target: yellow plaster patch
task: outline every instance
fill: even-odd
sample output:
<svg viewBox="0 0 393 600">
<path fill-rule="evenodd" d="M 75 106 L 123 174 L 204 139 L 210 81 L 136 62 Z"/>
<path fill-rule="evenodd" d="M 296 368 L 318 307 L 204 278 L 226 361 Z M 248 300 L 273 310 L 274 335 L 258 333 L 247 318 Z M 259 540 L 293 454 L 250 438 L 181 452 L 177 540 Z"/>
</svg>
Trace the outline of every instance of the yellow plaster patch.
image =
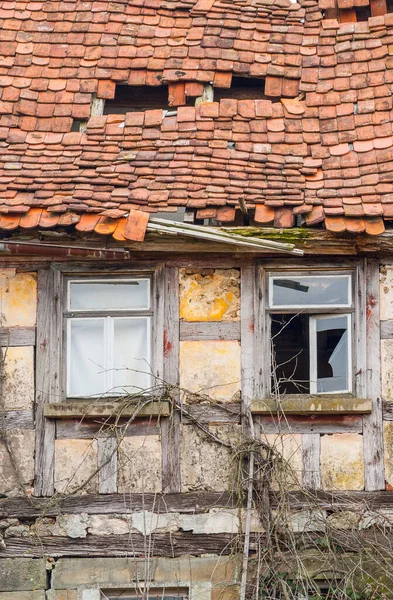
<svg viewBox="0 0 393 600">
<path fill-rule="evenodd" d="M 325 435 L 321 436 L 321 472 L 323 489 L 328 490 L 360 490 L 364 489 L 364 470 L 363 447 L 363 438 L 361 434 L 345 433 L 341 434 Z"/>
<path fill-rule="evenodd" d="M 62 439 L 55 442 L 55 487 L 56 491 L 69 493 L 73 492 L 87 481 L 96 470 L 98 465 L 97 458 L 97 441 L 86 439 Z M 96 474 L 78 494 L 89 493 L 98 493 L 98 477 Z"/>
<path fill-rule="evenodd" d="M 11 269 L 4 269 L 0 271 L 0 302 L 1 324 L 4 327 L 19 326 L 35 326 L 36 322 L 37 296 L 37 287 L 36 274 L 32 273 L 21 273 L 15 274 L 15 270 Z"/>
<path fill-rule="evenodd" d="M 160 492 L 162 488 L 162 478 L 161 473 L 162 455 L 161 444 L 159 436 L 150 435 L 148 436 L 135 436 L 125 437 L 121 443 L 118 452 L 118 489 L 119 493 L 126 493 L 133 492 L 137 493 Z"/>
<path fill-rule="evenodd" d="M 235 269 L 226 269 L 206 270 L 199 272 L 190 271 L 186 269 L 180 269 L 180 318 L 190 322 L 205 321 L 236 321 L 240 319 L 240 272 Z"/>
<path fill-rule="evenodd" d="M 5 353 L 4 372 L 3 386 L 4 408 L 7 410 L 15 410 L 32 409 L 34 400 L 34 347 L 8 347 Z"/>
<path fill-rule="evenodd" d="M 388 483 L 393 486 L 393 422 L 383 422 L 384 430 L 384 451 L 385 473 L 385 478 Z"/>
<path fill-rule="evenodd" d="M 382 394 L 383 397 L 386 401 L 393 402 L 393 371 L 392 367 L 393 361 L 393 340 L 383 339 L 385 340 L 381 340 L 381 372 Z"/>
<path fill-rule="evenodd" d="M 210 396 L 213 400 L 228 401 L 238 400 L 236 396 L 240 393 L 241 365 L 240 344 L 236 341 L 182 341 L 180 345 L 180 384 L 181 388 L 190 392 Z"/>
</svg>

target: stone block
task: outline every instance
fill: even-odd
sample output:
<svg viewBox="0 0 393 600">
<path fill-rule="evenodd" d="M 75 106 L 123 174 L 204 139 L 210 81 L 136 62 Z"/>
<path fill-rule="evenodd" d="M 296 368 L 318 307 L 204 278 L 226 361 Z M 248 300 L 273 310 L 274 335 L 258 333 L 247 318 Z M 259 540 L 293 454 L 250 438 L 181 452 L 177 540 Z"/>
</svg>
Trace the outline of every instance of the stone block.
<svg viewBox="0 0 393 600">
<path fill-rule="evenodd" d="M 55 489 L 59 492 L 66 493 L 70 493 L 74 492 L 82 486 L 84 487 L 77 493 L 98 493 L 98 476 L 96 473 L 92 479 L 88 481 L 97 469 L 98 464 L 97 459 L 97 444 L 96 440 L 82 439 L 60 439 L 55 441 Z"/>
<path fill-rule="evenodd" d="M 180 387 L 185 390 L 197 394 L 206 395 L 215 400 L 232 402 L 238 400 L 241 386 L 241 352 L 240 343 L 236 341 L 182 341 L 180 345 Z"/>
<path fill-rule="evenodd" d="M 27 346 L 27 347 L 8 347 L 5 354 L 4 367 L 3 390 L 4 406 L 5 410 L 15 410 L 32 409 L 34 400 L 34 347 Z"/>
<path fill-rule="evenodd" d="M 33 594 L 33 590 L 44 590 L 46 587 L 47 576 L 46 569 L 46 559 L 8 558 L 6 559 L 0 559 L 0 591 L 5 592 L 16 592 L 20 593 L 26 591 L 30 593 L 29 599 L 34 598 Z M 16 594 L 11 600 L 17 599 Z M 38 594 L 37 600 L 42 600 Z M 20 594 L 18 600 L 23 596 Z"/>
<path fill-rule="evenodd" d="M 380 316 L 381 320 L 386 320 L 393 319 L 393 266 L 389 265 L 381 267 L 380 276 Z"/>
<path fill-rule="evenodd" d="M 235 465 L 229 449 L 210 440 L 201 432 L 191 425 L 183 425 L 181 429 L 181 472 L 182 492 L 201 490 L 224 491 L 229 490 L 234 479 L 234 471 Z M 236 425 L 225 425 L 221 426 L 210 426 L 209 428 L 215 435 L 224 440 L 231 439 L 235 444 L 240 435 L 240 428 Z"/>
<path fill-rule="evenodd" d="M 36 322 L 37 296 L 37 285 L 36 274 L 32 273 L 16 273 L 14 269 L 2 269 L 0 272 L 0 314 L 1 324 L 3 327 L 20 326 L 22 327 L 35 326 Z"/>
<path fill-rule="evenodd" d="M 393 361 L 393 339 L 382 339 L 381 342 L 381 372 L 382 394 L 383 398 L 387 401 L 393 402 L 393 371 L 392 367 Z"/>
<path fill-rule="evenodd" d="M 364 486 L 363 438 L 361 434 L 345 433 L 341 434 L 325 435 L 321 436 L 321 472 L 323 489 L 328 490 L 362 490 Z"/>
<path fill-rule="evenodd" d="M 23 494 L 22 486 L 27 491 L 32 488 L 34 476 L 34 448 L 35 442 L 34 435 L 34 431 L 23 429 L 16 429 L 6 432 L 6 439 L 0 439 L 0 493 L 5 493 L 12 496 Z M 11 452 L 13 461 L 10 456 L 9 451 Z"/>
<path fill-rule="evenodd" d="M 121 443 L 118 452 L 118 489 L 119 493 L 125 493 L 134 492 L 139 493 L 146 492 L 160 492 L 162 488 L 162 452 L 160 438 L 157 436 L 150 435 L 148 436 L 135 436 L 125 437 Z"/>
<path fill-rule="evenodd" d="M 276 451 L 278 458 L 275 462 L 274 476 L 272 484 L 274 490 L 283 489 L 295 489 L 300 487 L 302 479 L 302 438 L 300 434 L 262 434 L 262 441 L 265 442 Z M 282 461 L 278 460 L 282 456 Z"/>
<path fill-rule="evenodd" d="M 76 588 L 79 586 L 92 587 L 120 587 L 129 585 L 136 580 L 143 581 L 146 574 L 146 559 L 112 558 L 83 558 L 67 559 L 58 559 L 52 578 L 52 587 L 56 590 L 60 590 Z M 155 561 L 150 561 L 149 576 L 154 578 L 155 568 Z"/>
<path fill-rule="evenodd" d="M 181 268 L 179 272 L 180 284 L 180 317 L 186 321 L 192 322 L 205 321 L 235 321 L 240 320 L 240 271 L 236 269 L 207 269 L 200 271 L 195 271 Z"/>
</svg>

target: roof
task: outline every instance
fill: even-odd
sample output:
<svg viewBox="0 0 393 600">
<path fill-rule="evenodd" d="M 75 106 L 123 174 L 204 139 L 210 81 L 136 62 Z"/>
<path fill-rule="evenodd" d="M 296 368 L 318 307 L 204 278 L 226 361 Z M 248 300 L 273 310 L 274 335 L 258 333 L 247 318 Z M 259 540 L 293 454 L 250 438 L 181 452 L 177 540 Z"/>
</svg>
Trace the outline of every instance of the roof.
<svg viewBox="0 0 393 600">
<path fill-rule="evenodd" d="M 336 20 L 324 19 L 316 0 L 302 0 L 302 6 L 285 0 L 188 0 L 55 1 L 0 1 L 0 84 L 4 86 L 0 98 L 0 229 L 71 226 L 109 234 L 125 223 L 131 211 L 152 212 L 186 207 L 196 209 L 200 218 L 209 217 L 231 223 L 239 204 L 255 209 L 255 222 L 289 228 L 297 215 L 303 215 L 308 226 L 323 223 L 330 231 L 378 234 L 384 230 L 384 220 L 393 219 L 392 85 L 393 81 L 393 14 L 370 18 L 365 22 L 339 24 Z M 204 102 L 197 107 L 179 106 L 175 115 L 157 110 L 116 115 L 89 117 L 93 97 L 113 98 L 117 83 L 136 85 L 170 85 L 172 93 L 199 94 L 202 82 L 212 82 L 215 87 L 230 87 L 232 74 L 264 78 L 266 99 Z M 73 119 L 88 120 L 85 133 L 71 132 Z"/>
</svg>

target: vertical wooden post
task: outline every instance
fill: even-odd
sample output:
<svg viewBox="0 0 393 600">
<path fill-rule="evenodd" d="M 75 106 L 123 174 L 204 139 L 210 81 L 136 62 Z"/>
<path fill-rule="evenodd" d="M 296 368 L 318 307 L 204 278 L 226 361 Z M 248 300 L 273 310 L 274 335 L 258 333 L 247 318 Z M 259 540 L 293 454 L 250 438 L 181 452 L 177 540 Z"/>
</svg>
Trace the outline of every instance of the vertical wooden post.
<svg viewBox="0 0 393 600">
<path fill-rule="evenodd" d="M 99 493 L 104 494 L 117 493 L 117 439 L 113 435 L 112 437 L 98 438 L 97 443 L 98 450 L 99 484 Z"/>
<path fill-rule="evenodd" d="M 252 265 L 243 267 L 241 271 L 241 390 L 242 402 L 245 407 L 249 407 L 255 395 L 255 351 L 254 347 L 255 335 L 255 310 L 254 306 L 255 286 L 255 267 Z"/>
<path fill-rule="evenodd" d="M 54 268 L 39 270 L 38 275 L 37 335 L 36 350 L 36 392 L 35 396 L 36 408 L 35 478 L 35 496 L 51 496 L 54 492 L 55 421 L 44 418 L 44 407 L 46 403 L 60 401 L 61 386 L 60 381 L 61 341 L 61 273 Z"/>
<path fill-rule="evenodd" d="M 320 456 L 320 434 L 302 434 L 302 456 L 303 470 L 302 483 L 303 487 L 310 489 L 317 489 L 321 488 Z"/>
<path fill-rule="evenodd" d="M 166 384 L 179 386 L 179 355 L 180 335 L 179 312 L 179 285 L 178 268 L 172 267 L 165 267 L 164 274 L 164 337 L 163 342 L 164 350 L 163 379 Z M 179 493 L 181 489 L 180 466 L 180 415 L 174 410 L 172 416 L 161 420 L 162 452 L 162 484 L 163 492 L 172 493 Z"/>
<path fill-rule="evenodd" d="M 364 455 L 365 471 L 365 490 L 370 491 L 381 490 L 385 489 L 384 467 L 383 422 L 381 390 L 380 325 L 379 302 L 379 260 L 366 260 L 366 321 L 367 355 L 366 385 L 367 395 L 372 401 L 372 413 L 363 417 L 363 425 Z"/>
</svg>

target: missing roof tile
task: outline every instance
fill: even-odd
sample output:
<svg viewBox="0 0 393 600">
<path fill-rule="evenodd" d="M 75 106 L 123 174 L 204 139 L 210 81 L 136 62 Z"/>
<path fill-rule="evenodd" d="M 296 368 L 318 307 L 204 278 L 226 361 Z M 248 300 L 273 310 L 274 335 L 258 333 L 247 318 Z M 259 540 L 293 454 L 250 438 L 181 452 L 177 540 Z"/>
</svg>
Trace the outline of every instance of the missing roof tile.
<svg viewBox="0 0 393 600">
<path fill-rule="evenodd" d="M 225 98 L 236 99 L 258 99 L 265 98 L 265 81 L 263 78 L 233 77 L 230 88 L 214 88 L 214 101 L 218 101 Z"/>
<path fill-rule="evenodd" d="M 168 92 L 168 86 L 164 85 L 156 86 L 139 86 L 117 85 L 114 99 L 106 99 L 103 113 L 104 115 L 115 114 L 125 114 L 129 112 L 138 112 L 147 110 L 160 109 L 170 111 L 175 110 L 169 105 Z M 186 104 L 194 105 L 193 99 Z"/>
</svg>

